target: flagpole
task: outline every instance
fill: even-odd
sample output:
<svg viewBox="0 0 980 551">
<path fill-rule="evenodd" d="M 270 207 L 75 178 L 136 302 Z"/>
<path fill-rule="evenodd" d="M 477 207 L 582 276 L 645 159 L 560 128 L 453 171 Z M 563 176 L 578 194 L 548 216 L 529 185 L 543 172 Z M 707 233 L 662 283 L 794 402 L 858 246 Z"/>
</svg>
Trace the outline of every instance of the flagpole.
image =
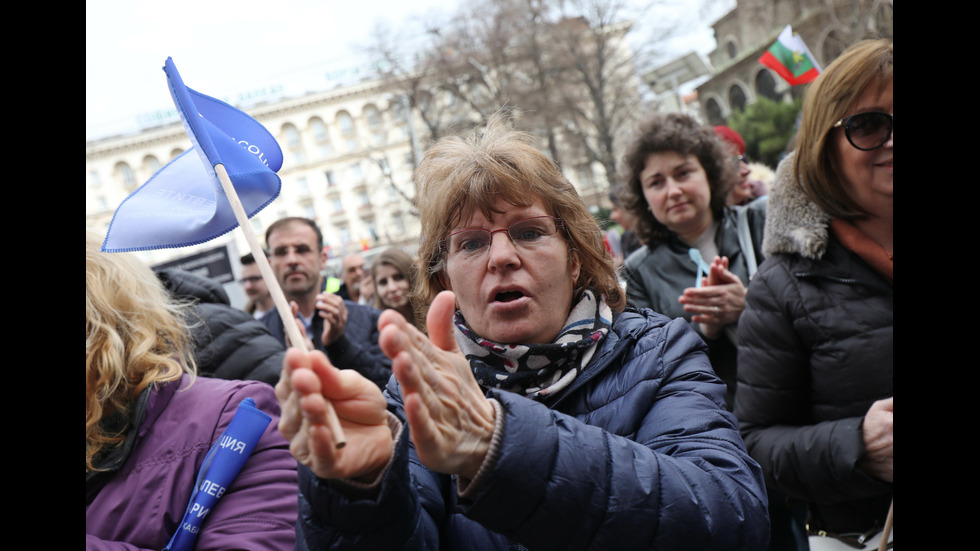
<svg viewBox="0 0 980 551">
<path fill-rule="evenodd" d="M 248 218 L 226 170 L 223 164 L 217 162 L 214 166 L 215 172 L 249 245 L 250 249 L 270 292 L 270 294 L 282 320 L 288 339 L 292 346 L 299 347 L 306 341 L 302 336 L 296 323 L 295 318 L 282 290 L 273 272 L 263 249 L 248 222 Z M 346 443 L 346 439 L 330 400 L 325 399 L 327 422 L 335 440 L 337 449 L 342 448 Z"/>
</svg>

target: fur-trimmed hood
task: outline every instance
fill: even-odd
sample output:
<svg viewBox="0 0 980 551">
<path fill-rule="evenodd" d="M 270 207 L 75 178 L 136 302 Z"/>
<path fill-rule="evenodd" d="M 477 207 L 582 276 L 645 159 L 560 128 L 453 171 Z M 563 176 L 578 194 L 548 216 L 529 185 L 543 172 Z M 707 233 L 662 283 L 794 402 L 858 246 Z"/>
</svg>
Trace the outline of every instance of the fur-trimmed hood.
<svg viewBox="0 0 980 551">
<path fill-rule="evenodd" d="M 796 153 L 790 153 L 779 164 L 768 200 L 763 243 L 763 249 L 766 256 L 778 253 L 798 254 L 806 258 L 820 259 L 826 250 L 829 237 L 829 222 L 832 217 L 814 203 L 805 195 L 793 173 L 793 160 Z"/>
</svg>

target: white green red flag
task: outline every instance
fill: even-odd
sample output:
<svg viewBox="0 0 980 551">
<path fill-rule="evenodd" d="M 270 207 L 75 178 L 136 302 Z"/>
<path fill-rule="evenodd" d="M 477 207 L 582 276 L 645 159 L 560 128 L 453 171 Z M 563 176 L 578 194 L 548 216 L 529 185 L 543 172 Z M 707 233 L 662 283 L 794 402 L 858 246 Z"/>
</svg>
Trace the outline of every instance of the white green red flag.
<svg viewBox="0 0 980 551">
<path fill-rule="evenodd" d="M 794 35 L 788 24 L 778 37 L 776 41 L 758 61 L 773 70 L 792 86 L 803 84 L 813 81 L 820 74 L 821 70 L 813 56 L 799 35 Z"/>
</svg>

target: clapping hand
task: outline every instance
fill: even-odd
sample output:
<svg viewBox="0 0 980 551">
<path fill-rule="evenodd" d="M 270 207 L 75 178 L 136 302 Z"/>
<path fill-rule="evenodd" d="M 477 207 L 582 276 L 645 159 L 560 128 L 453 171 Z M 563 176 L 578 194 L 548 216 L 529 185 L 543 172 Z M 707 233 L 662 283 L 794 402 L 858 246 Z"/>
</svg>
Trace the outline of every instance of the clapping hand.
<svg viewBox="0 0 980 551">
<path fill-rule="evenodd" d="M 494 409 L 475 379 L 469 364 L 459 349 L 454 336 L 453 319 L 455 295 L 449 291 L 443 291 L 434 300 L 428 312 L 427 325 L 429 338 L 393 310 L 385 310 L 379 320 L 381 349 L 392 359 L 392 368 L 401 388 L 406 416 L 419 459 L 429 468 L 445 474 L 454 474 L 473 479 L 488 452 L 494 425 Z"/>
<path fill-rule="evenodd" d="M 746 289 L 740 278 L 728 270 L 729 263 L 728 258 L 716 256 L 712 262 L 708 276 L 704 278 L 702 288 L 687 288 L 679 298 L 679 302 L 684 305 L 684 310 L 693 313 L 692 321 L 701 324 L 702 333 L 711 338 L 716 338 L 727 324 L 736 323 L 745 306 Z"/>
</svg>

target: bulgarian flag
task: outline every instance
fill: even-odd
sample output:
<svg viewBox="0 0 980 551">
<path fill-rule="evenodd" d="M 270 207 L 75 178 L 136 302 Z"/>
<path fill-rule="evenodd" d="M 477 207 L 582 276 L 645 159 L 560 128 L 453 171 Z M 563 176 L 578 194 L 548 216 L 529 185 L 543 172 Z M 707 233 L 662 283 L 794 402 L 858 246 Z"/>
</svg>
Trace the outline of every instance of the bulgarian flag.
<svg viewBox="0 0 980 551">
<path fill-rule="evenodd" d="M 758 61 L 776 72 L 792 86 L 803 84 L 813 81 L 820 74 L 821 69 L 800 36 L 792 33 L 791 26 L 787 25 L 776 41 Z"/>
</svg>

